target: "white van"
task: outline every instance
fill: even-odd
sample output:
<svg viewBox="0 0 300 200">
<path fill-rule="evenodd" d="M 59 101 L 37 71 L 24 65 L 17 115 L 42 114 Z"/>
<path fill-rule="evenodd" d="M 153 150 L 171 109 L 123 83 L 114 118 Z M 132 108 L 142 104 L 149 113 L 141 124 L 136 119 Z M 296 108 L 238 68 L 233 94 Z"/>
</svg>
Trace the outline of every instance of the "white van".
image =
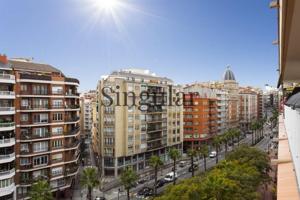
<svg viewBox="0 0 300 200">
<path fill-rule="evenodd" d="M 178 178 L 178 176 L 176 172 L 174 177 L 174 172 L 169 172 L 171 173 L 166 174 L 164 178 L 164 179 L 166 182 L 170 182 L 175 181 L 173 180 Z"/>
</svg>

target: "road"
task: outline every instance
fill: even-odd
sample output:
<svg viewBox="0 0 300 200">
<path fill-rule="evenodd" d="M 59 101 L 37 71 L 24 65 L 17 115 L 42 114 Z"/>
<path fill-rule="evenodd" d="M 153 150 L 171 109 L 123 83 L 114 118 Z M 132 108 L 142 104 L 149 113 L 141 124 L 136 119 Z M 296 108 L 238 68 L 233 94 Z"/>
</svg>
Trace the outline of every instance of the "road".
<svg viewBox="0 0 300 200">
<path fill-rule="evenodd" d="M 118 196 L 118 188 L 115 188 L 107 192 L 105 192 L 105 195 L 107 199 L 118 200 L 118 199 L 123 200 L 127 200 L 125 192 L 123 192 L 119 193 L 119 199 Z M 188 168 L 191 166 L 188 163 L 185 167 L 181 168 L 177 165 L 178 180 L 177 181 L 191 177 L 191 172 L 188 172 Z M 264 137 L 260 142 L 255 145 L 257 147 L 262 150 L 267 151 L 270 140 L 270 138 L 268 137 Z M 146 186 L 151 187 L 153 187 L 154 183 L 153 179 L 143 184 L 141 184 L 131 190 L 131 192 L 135 194 L 141 189 Z M 216 165 L 216 163 L 215 158 L 207 158 L 207 169 L 211 168 Z M 202 159 L 199 161 L 194 162 L 199 166 L 199 170 L 195 172 L 195 174 L 204 171 L 204 164 Z M 244 144 L 251 144 L 252 140 L 252 136 L 249 134 L 239 143 Z M 159 179 L 163 178 L 165 174 L 172 171 L 172 167 L 170 167 L 166 169 L 161 173 L 158 174 L 161 175 L 157 178 Z M 219 161 L 224 159 L 225 157 L 225 150 L 223 149 L 219 154 Z M 163 192 L 168 185 L 173 183 L 168 183 L 170 184 L 166 184 L 162 187 L 157 189 L 158 194 Z M 228 151 L 230 151 L 234 148 L 230 147 L 229 146 Z M 264 132 L 268 132 L 267 128 Z M 135 197 L 131 198 L 134 199 L 138 199 Z"/>
</svg>

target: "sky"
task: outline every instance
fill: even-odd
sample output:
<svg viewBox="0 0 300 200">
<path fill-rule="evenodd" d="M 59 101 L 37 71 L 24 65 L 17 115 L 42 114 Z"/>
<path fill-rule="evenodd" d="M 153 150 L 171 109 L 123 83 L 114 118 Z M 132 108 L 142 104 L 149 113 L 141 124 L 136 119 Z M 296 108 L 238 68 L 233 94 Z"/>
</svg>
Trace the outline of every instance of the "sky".
<svg viewBox="0 0 300 200">
<path fill-rule="evenodd" d="M 143 68 L 148 69 L 160 76 L 171 78 L 176 83 L 181 84 L 213 80 L 221 80 L 226 67 L 230 65 L 236 79 L 240 85 L 262 87 L 266 84 L 276 85 L 278 76 L 278 51 L 276 45 L 272 45 L 272 41 L 277 39 L 277 14 L 275 10 L 268 7 L 270 0 L 142 0 L 119 0 L 114 8 L 104 9 L 100 4 L 100 0 L 1 0 L 0 8 L 1 12 L 0 53 L 4 53 L 9 57 L 33 57 L 36 62 L 51 64 L 61 70 L 65 75 L 80 79 L 80 92 L 96 88 L 97 82 L 102 76 L 123 68 Z"/>
</svg>

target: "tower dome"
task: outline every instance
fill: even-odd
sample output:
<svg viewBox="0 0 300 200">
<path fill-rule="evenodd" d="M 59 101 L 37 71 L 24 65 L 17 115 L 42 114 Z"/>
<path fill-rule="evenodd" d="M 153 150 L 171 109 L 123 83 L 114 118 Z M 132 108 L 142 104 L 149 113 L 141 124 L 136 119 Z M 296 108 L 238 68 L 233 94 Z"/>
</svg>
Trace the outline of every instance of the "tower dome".
<svg viewBox="0 0 300 200">
<path fill-rule="evenodd" d="M 223 78 L 224 81 L 235 81 L 235 77 L 233 72 L 231 70 L 229 65 L 224 73 Z"/>
</svg>

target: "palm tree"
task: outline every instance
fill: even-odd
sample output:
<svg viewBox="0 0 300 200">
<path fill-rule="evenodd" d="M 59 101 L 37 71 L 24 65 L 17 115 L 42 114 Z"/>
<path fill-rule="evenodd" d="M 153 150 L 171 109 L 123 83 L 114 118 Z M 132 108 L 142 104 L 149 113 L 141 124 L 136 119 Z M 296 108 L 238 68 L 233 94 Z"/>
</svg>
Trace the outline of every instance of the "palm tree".
<svg viewBox="0 0 300 200">
<path fill-rule="evenodd" d="M 154 168 L 155 175 L 154 188 L 154 194 L 155 196 L 157 192 L 156 188 L 157 182 L 157 177 L 159 168 L 163 165 L 163 162 L 160 158 L 160 157 L 154 155 L 153 157 L 152 155 L 149 161 L 150 166 Z"/>
<path fill-rule="evenodd" d="M 50 185 L 49 184 L 46 180 L 40 180 L 32 184 L 32 186 L 29 195 L 29 197 L 33 200 L 53 200 L 53 198 Z"/>
<path fill-rule="evenodd" d="M 241 131 L 238 129 L 234 129 L 234 137 L 236 137 L 238 141 L 238 147 L 240 142 Z"/>
<path fill-rule="evenodd" d="M 230 135 L 230 130 L 231 129 L 227 130 L 224 134 L 220 136 L 220 138 L 222 142 L 223 144 L 224 142 L 225 148 L 225 156 L 227 154 L 228 148 L 228 141 L 229 141 L 231 136 Z"/>
<path fill-rule="evenodd" d="M 202 156 L 204 163 L 204 170 L 205 172 L 207 168 L 206 165 L 206 158 L 208 157 L 209 153 L 208 146 L 206 145 L 204 145 L 200 147 L 199 154 L 201 158 Z"/>
<path fill-rule="evenodd" d="M 191 163 L 192 177 L 194 176 L 194 157 L 196 157 L 198 153 L 195 149 L 189 149 L 188 151 L 188 155 L 191 159 Z"/>
<path fill-rule="evenodd" d="M 252 134 L 252 140 L 251 144 L 254 145 L 254 136 L 256 139 L 256 134 L 257 126 L 256 122 L 252 122 L 250 126 L 250 128 L 252 131 L 251 136 Z"/>
<path fill-rule="evenodd" d="M 80 182 L 81 186 L 88 189 L 87 198 L 87 199 L 91 200 L 92 198 L 92 192 L 93 188 L 98 187 L 100 185 L 100 181 L 98 180 L 98 176 L 96 168 L 90 167 L 89 168 L 85 168 L 83 171 Z"/>
<path fill-rule="evenodd" d="M 171 148 L 168 153 L 169 157 L 173 160 L 173 168 L 174 178 L 175 176 L 176 170 L 176 163 L 177 159 L 181 158 L 180 157 L 180 153 L 179 150 L 175 148 Z M 176 178 L 175 178 L 173 180 L 173 185 L 177 184 L 176 183 Z"/>
<path fill-rule="evenodd" d="M 214 136 L 213 139 L 212 143 L 215 148 L 216 152 L 216 163 L 218 163 L 218 158 L 219 154 L 218 156 L 220 147 L 221 143 L 222 145 L 222 140 L 221 136 Z"/>
<path fill-rule="evenodd" d="M 121 174 L 120 178 L 122 185 L 124 185 L 125 190 L 126 188 L 127 194 L 127 200 L 130 200 L 130 190 L 133 186 L 134 187 L 135 182 L 138 180 L 138 176 L 134 170 L 130 167 L 127 167 Z"/>
</svg>

